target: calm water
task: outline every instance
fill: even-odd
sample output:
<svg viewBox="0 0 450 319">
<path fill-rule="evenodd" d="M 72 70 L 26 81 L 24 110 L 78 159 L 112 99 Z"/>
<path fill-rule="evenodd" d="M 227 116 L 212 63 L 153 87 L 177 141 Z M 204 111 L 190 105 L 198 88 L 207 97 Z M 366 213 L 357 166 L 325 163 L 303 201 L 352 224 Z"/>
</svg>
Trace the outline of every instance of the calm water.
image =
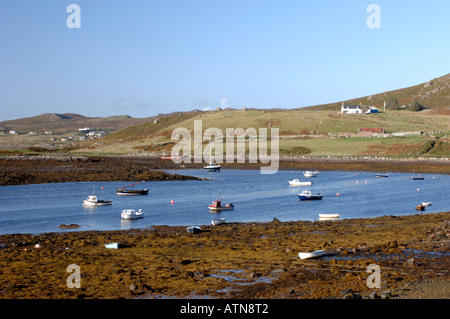
<svg viewBox="0 0 450 319">
<path fill-rule="evenodd" d="M 305 180 L 302 173 L 298 171 L 280 171 L 274 175 L 261 175 L 259 170 L 224 170 L 218 173 L 205 172 L 201 170 L 183 170 L 176 173 L 196 176 L 214 178 L 210 181 L 168 181 L 143 183 L 140 188 L 150 188 L 148 196 L 117 197 L 115 193 L 116 188 L 128 185 L 133 182 L 94 182 L 49 184 L 0 187 L 0 234 L 58 232 L 63 231 L 57 227 L 62 224 L 77 224 L 82 226 L 75 231 L 88 230 L 116 230 L 148 227 L 152 225 L 209 225 L 212 219 L 226 217 L 227 222 L 261 222 L 272 221 L 274 217 L 282 221 L 317 220 L 319 213 L 338 213 L 344 218 L 375 217 L 385 215 L 407 215 L 419 213 L 414 208 L 423 201 L 431 201 L 432 205 L 424 213 L 446 211 L 450 211 L 450 175 L 424 175 L 425 181 L 410 181 L 411 174 L 391 173 L 388 178 L 375 178 L 374 173 L 362 172 L 322 172 L 315 178 L 310 178 L 314 185 L 307 187 L 290 187 L 288 181 L 297 178 Z M 99 199 L 113 200 L 112 206 L 89 208 L 82 207 L 83 200 L 94 190 Z M 219 197 L 225 202 L 232 202 L 235 206 L 235 210 L 218 213 L 210 213 L 206 206 Z M 144 209 L 145 217 L 139 220 L 122 221 L 120 215 L 123 209 L 140 209 Z M 324 195 L 323 200 L 300 202 L 296 194 L 305 189 Z"/>
</svg>

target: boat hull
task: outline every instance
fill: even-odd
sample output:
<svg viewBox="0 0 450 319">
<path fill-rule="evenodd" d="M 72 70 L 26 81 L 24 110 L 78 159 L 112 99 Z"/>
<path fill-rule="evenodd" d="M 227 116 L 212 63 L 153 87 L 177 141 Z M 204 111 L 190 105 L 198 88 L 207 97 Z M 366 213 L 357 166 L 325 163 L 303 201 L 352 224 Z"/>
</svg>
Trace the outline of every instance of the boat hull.
<svg viewBox="0 0 450 319">
<path fill-rule="evenodd" d="M 125 220 L 139 219 L 144 217 L 144 212 L 141 210 L 137 211 L 137 212 L 133 210 L 123 210 L 121 214 L 121 218 Z"/>
<path fill-rule="evenodd" d="M 86 200 L 84 200 L 83 205 L 85 207 L 92 207 L 103 206 L 107 206 L 112 205 L 112 201 L 100 201 L 94 202 Z"/>
<path fill-rule="evenodd" d="M 210 172 L 220 172 L 220 167 L 204 167 L 204 170 Z"/>
<path fill-rule="evenodd" d="M 321 195 L 301 195 L 299 194 L 298 196 L 300 200 L 300 201 L 317 200 L 321 200 L 323 196 Z"/>
<path fill-rule="evenodd" d="M 190 233 L 195 234 L 197 234 L 201 232 L 201 228 L 197 226 L 189 226 L 191 227 L 187 227 L 187 231 Z"/>
<path fill-rule="evenodd" d="M 221 218 L 219 219 L 215 219 L 211 221 L 212 226 L 213 225 L 217 225 L 224 224 L 226 220 L 225 218 Z"/>
<path fill-rule="evenodd" d="M 120 196 L 132 196 L 143 195 L 147 195 L 149 190 L 148 189 L 140 190 L 127 190 L 117 189 L 117 195 Z"/>
<path fill-rule="evenodd" d="M 215 207 L 209 206 L 209 210 L 212 211 L 216 212 L 219 211 L 223 211 L 234 210 L 234 205 L 232 208 L 231 206 Z"/>
<path fill-rule="evenodd" d="M 296 187 L 299 186 L 311 186 L 312 184 L 313 183 L 309 181 L 307 182 L 303 182 L 293 181 L 289 181 L 290 186 Z"/>
<path fill-rule="evenodd" d="M 424 180 L 424 177 L 411 177 L 411 180 Z"/>
<path fill-rule="evenodd" d="M 321 257 L 327 254 L 325 250 L 316 250 L 318 251 L 308 252 L 300 252 L 298 255 L 300 259 L 304 259 L 317 258 Z"/>
<path fill-rule="evenodd" d="M 341 217 L 340 216 L 339 214 L 319 214 L 319 220 L 323 221 L 328 220 L 337 220 Z"/>
<path fill-rule="evenodd" d="M 388 174 L 375 174 L 375 177 L 380 178 L 387 178 L 388 176 Z"/>
</svg>

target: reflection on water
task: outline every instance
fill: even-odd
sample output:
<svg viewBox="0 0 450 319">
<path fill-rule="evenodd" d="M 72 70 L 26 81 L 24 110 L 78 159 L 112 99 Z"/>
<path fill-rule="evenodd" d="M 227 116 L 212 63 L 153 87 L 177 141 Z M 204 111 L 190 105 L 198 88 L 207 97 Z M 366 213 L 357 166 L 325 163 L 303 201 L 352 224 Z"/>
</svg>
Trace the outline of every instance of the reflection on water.
<svg viewBox="0 0 450 319">
<path fill-rule="evenodd" d="M 375 217 L 385 215 L 407 215 L 419 213 L 414 208 L 422 202 L 432 202 L 432 206 L 420 213 L 448 211 L 450 207 L 450 176 L 424 174 L 425 181 L 411 181 L 410 174 L 398 173 L 389 173 L 389 178 L 375 178 L 374 173 L 366 172 L 321 172 L 317 177 L 306 179 L 300 171 L 280 171 L 273 175 L 263 175 L 257 170 L 223 170 L 219 173 L 211 173 L 200 170 L 183 170 L 176 173 L 213 178 L 209 181 L 165 181 L 144 183 L 145 187 L 150 189 L 149 194 L 145 196 L 116 196 L 115 189 L 133 181 L 119 182 L 95 182 L 49 184 L 0 187 L 0 234 L 13 233 L 27 233 L 60 232 L 59 224 L 77 224 L 82 227 L 70 231 L 93 230 L 116 230 L 151 227 L 153 225 L 210 225 L 212 219 L 226 217 L 226 222 L 268 222 L 276 218 L 281 221 L 318 220 L 318 214 L 340 214 L 340 218 Z M 235 210 L 212 214 L 207 208 L 210 202 L 219 198 L 224 202 L 232 202 L 235 206 Z M 83 200 L 92 193 L 93 188 L 98 198 L 104 200 L 112 200 L 112 206 L 94 207 L 82 207 Z M 123 209 L 144 209 L 145 218 L 137 220 L 122 221 L 120 215 Z M 297 194 L 306 189 L 323 194 L 323 200 L 299 202 Z M 295 178 L 312 181 L 312 185 L 307 187 L 290 187 L 288 181 Z"/>
</svg>

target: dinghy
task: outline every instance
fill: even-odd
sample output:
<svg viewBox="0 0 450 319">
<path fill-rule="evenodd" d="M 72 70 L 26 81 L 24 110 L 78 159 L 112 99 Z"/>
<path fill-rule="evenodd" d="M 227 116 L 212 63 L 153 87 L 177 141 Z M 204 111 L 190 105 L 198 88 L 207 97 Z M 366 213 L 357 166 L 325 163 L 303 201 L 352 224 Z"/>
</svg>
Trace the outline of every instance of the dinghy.
<svg viewBox="0 0 450 319">
<path fill-rule="evenodd" d="M 309 181 L 305 182 L 300 182 L 299 179 L 294 179 L 291 181 L 289 181 L 290 186 L 309 186 L 313 184 Z"/>
<path fill-rule="evenodd" d="M 226 218 L 221 218 L 219 219 L 215 219 L 211 221 L 212 226 L 213 225 L 217 225 L 224 224 L 226 220 Z"/>
<path fill-rule="evenodd" d="M 201 228 L 198 226 L 189 226 L 191 227 L 187 227 L 187 231 L 193 234 L 196 234 L 201 232 Z"/>
<path fill-rule="evenodd" d="M 428 206 L 432 206 L 432 202 L 422 202 L 421 205 L 427 207 Z"/>
<path fill-rule="evenodd" d="M 303 173 L 305 177 L 316 177 L 319 173 L 320 172 L 316 170 L 314 171 L 304 171 Z"/>
<path fill-rule="evenodd" d="M 326 255 L 326 250 L 315 250 L 317 251 L 305 252 L 299 252 L 298 256 L 299 254 L 300 259 L 304 259 L 317 258 Z"/>
<path fill-rule="evenodd" d="M 340 216 L 339 214 L 319 214 L 319 220 L 322 221 L 333 220 L 337 220 L 341 217 Z"/>
<path fill-rule="evenodd" d="M 122 219 L 128 220 L 133 219 L 137 219 L 145 217 L 143 215 L 144 213 L 141 208 L 140 210 L 136 212 L 135 210 L 131 209 L 126 209 L 128 210 L 123 210 L 121 214 Z"/>
<path fill-rule="evenodd" d="M 119 247 L 119 243 L 108 243 L 110 244 L 105 244 L 105 247 L 109 249 L 118 249 Z"/>
</svg>

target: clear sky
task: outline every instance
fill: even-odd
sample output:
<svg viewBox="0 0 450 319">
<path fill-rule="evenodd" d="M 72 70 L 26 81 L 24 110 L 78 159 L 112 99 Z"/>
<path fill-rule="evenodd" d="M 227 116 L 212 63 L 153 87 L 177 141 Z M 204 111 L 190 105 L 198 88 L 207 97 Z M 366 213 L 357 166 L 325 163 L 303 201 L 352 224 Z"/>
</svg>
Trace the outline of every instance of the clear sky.
<svg viewBox="0 0 450 319">
<path fill-rule="evenodd" d="M 450 0 L 324 0 L 312 1 L 290 0 L 137 0 L 131 1 L 107 0 L 1 0 L 0 5 L 0 121 L 49 113 L 76 113 L 89 116 L 129 115 L 135 117 L 146 117 L 162 113 L 221 107 L 292 108 L 335 102 L 415 85 L 450 73 Z M 72 2 L 81 8 L 81 28 L 68 28 L 66 20 L 73 13 L 66 10 Z M 381 10 L 381 28 L 369 28 L 366 21 L 373 12 L 366 12 L 369 4 L 377 4 Z"/>
</svg>

